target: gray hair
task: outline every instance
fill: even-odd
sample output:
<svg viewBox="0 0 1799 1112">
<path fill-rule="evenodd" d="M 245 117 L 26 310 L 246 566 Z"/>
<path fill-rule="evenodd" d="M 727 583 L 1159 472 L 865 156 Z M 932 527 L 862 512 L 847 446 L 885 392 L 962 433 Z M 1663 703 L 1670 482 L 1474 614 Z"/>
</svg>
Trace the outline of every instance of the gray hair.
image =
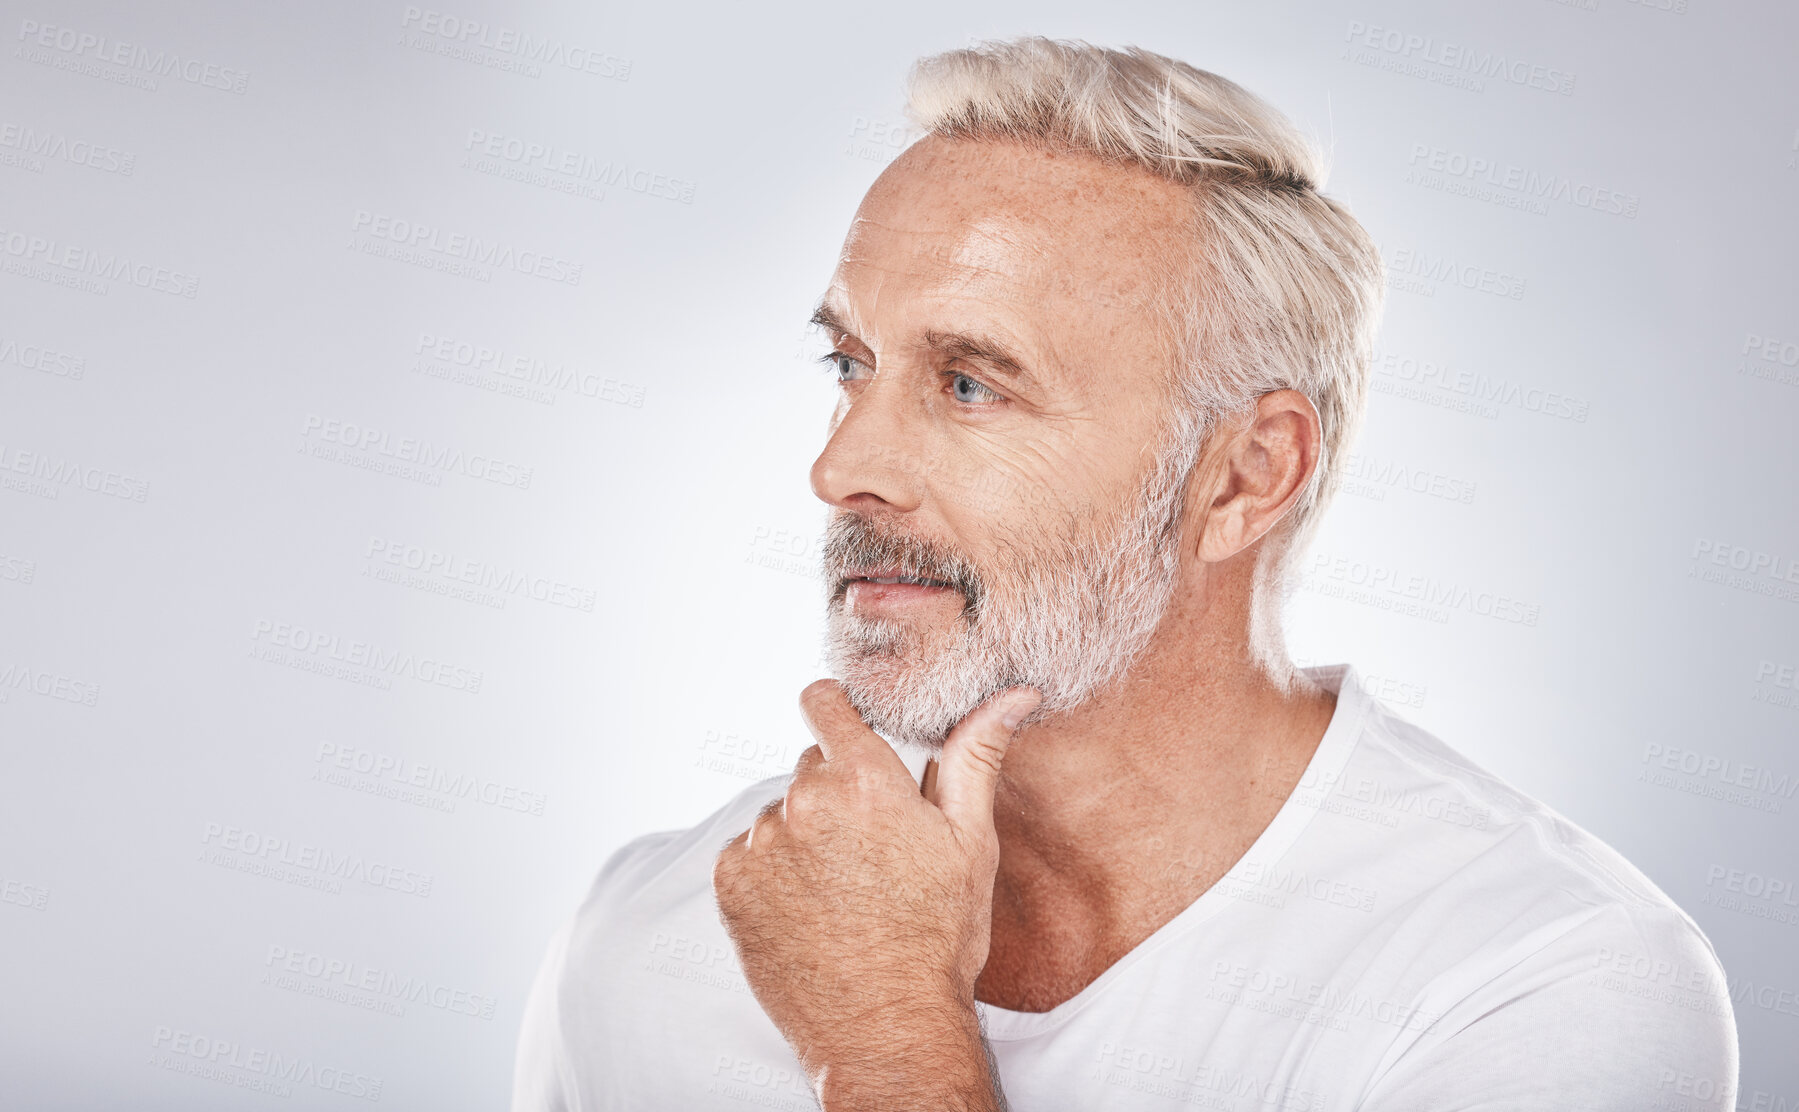
<svg viewBox="0 0 1799 1112">
<path fill-rule="evenodd" d="M 1371 238 L 1343 205 L 1319 193 L 1327 173 L 1323 155 L 1279 112 L 1234 82 L 1176 60 L 1133 47 L 1115 51 L 1080 42 L 1028 37 L 940 53 L 915 62 L 908 84 L 908 115 L 927 133 L 958 139 L 1008 139 L 1140 166 L 1192 190 L 1196 218 L 1192 232 L 1176 241 L 1179 272 L 1171 276 L 1162 312 L 1176 352 L 1170 378 L 1176 400 L 1156 470 L 1180 460 L 1189 472 L 1217 419 L 1250 410 L 1259 394 L 1290 387 L 1312 400 L 1322 425 L 1322 458 L 1284 526 L 1289 536 L 1271 572 L 1284 581 L 1338 486 L 1338 471 L 1362 419 L 1384 282 L 1380 255 Z"/>
</svg>

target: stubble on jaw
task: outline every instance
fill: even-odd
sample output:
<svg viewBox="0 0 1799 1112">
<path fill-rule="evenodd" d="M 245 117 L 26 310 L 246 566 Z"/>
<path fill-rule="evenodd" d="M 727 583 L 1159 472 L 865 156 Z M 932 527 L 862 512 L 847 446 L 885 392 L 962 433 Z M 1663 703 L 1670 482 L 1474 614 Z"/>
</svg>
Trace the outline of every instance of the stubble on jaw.
<svg viewBox="0 0 1799 1112">
<path fill-rule="evenodd" d="M 938 754 L 951 725 L 989 695 L 975 673 L 982 670 L 971 658 L 981 656 L 976 632 L 989 591 L 973 563 L 946 549 L 896 529 L 880 520 L 840 511 L 831 517 L 823 550 L 823 570 L 827 592 L 827 659 L 834 674 L 842 681 L 853 706 L 871 727 L 900 746 Z M 859 566 L 891 567 L 907 574 L 944 581 L 962 595 L 962 604 L 949 628 L 929 628 L 894 619 L 861 617 L 848 610 L 846 573 Z"/>
<path fill-rule="evenodd" d="M 1139 484 L 1125 514 L 1101 525 L 1093 516 L 1070 513 L 1061 536 L 1045 529 L 1035 536 L 1009 535 L 997 549 L 1002 566 L 988 576 L 958 554 L 893 529 L 889 524 L 843 511 L 832 517 L 822 556 L 827 589 L 828 659 L 855 707 L 872 728 L 902 746 L 937 754 L 950 728 L 994 693 L 1017 684 L 1035 686 L 1045 697 L 1034 718 L 1077 706 L 1120 678 L 1148 644 L 1171 599 L 1178 566 L 1181 500 L 1186 470 L 1169 471 L 1161 460 Z M 888 566 L 949 583 L 964 594 L 964 606 L 950 627 L 922 628 L 898 620 L 861 618 L 846 611 L 843 572 L 861 558 L 870 566 Z"/>
</svg>

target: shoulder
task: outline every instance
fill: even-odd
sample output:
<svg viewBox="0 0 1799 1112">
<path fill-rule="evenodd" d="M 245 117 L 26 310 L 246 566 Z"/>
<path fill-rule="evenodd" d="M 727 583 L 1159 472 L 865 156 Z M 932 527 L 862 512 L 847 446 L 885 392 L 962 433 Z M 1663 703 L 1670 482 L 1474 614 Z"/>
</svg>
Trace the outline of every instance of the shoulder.
<svg viewBox="0 0 1799 1112">
<path fill-rule="evenodd" d="M 1340 790 L 1384 811 L 1396 835 L 1429 858 L 1424 875 L 1479 881 L 1491 897 L 1512 893 L 1525 901 L 1558 894 L 1572 904 L 1594 909 L 1616 905 L 1653 917 L 1670 917 L 1698 935 L 1698 928 L 1663 890 L 1610 844 L 1540 800 L 1509 783 L 1426 730 L 1366 695 L 1355 754 L 1345 769 Z"/>
<path fill-rule="evenodd" d="M 1436 1003 L 1425 1011 L 1429 1025 L 1391 1061 L 1360 1106 L 1370 1111 L 1424 1107 L 1541 1112 L 1570 1108 L 1612 1112 L 1679 1106 L 1678 1097 L 1731 1100 L 1739 1075 L 1738 1039 L 1726 977 L 1707 939 L 1679 909 L 1620 904 L 1608 904 L 1526 948 L 1520 946 L 1466 982 L 1436 985 Z"/>
<path fill-rule="evenodd" d="M 761 780 L 742 791 L 700 823 L 690 828 L 642 835 L 619 848 L 604 862 L 574 917 L 574 934 L 581 935 L 583 926 L 599 926 L 622 915 L 661 913 L 675 906 L 698 899 L 710 906 L 712 898 L 711 881 L 713 863 L 723 847 L 751 824 L 763 805 L 785 793 L 791 773 Z"/>
<path fill-rule="evenodd" d="M 579 907 L 559 928 L 547 946 L 528 997 L 515 1054 L 513 1108 L 517 1112 L 558 1112 L 591 1104 L 594 1055 L 624 1045 L 647 999 L 644 978 L 657 990 L 663 962 L 719 983 L 733 979 L 735 962 L 718 921 L 711 885 L 713 860 L 727 842 L 749 826 L 762 805 L 785 792 L 790 774 L 752 784 L 692 828 L 648 834 L 630 841 L 606 858 Z"/>
<path fill-rule="evenodd" d="M 1736 1030 L 1726 975 L 1710 942 L 1693 918 L 1618 850 L 1565 816 L 1493 774 L 1421 728 L 1371 700 L 1347 778 L 1362 777 L 1376 785 L 1360 789 L 1406 819 L 1386 831 L 1391 853 L 1411 874 L 1401 919 L 1430 982 L 1420 988 L 1429 1027 L 1400 1049 L 1371 1107 L 1459 1107 L 1457 1093 L 1507 1094 L 1494 1108 L 1640 1108 L 1670 1093 L 1656 1088 L 1667 1076 L 1703 1079 L 1710 1086 L 1734 1085 L 1737 1067 Z"/>
</svg>

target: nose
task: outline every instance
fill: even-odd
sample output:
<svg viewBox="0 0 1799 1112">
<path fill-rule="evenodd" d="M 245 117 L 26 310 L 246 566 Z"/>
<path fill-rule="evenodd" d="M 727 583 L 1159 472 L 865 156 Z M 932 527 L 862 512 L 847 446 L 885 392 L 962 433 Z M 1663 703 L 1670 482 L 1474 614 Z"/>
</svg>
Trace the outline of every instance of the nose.
<svg viewBox="0 0 1799 1112">
<path fill-rule="evenodd" d="M 907 512 L 917 508 L 923 497 L 924 471 L 915 413 L 908 412 L 899 375 L 877 376 L 863 387 L 853 401 L 846 396 L 840 400 L 827 443 L 810 470 L 810 484 L 816 496 L 826 503 L 844 509 L 868 512 L 878 509 Z"/>
</svg>

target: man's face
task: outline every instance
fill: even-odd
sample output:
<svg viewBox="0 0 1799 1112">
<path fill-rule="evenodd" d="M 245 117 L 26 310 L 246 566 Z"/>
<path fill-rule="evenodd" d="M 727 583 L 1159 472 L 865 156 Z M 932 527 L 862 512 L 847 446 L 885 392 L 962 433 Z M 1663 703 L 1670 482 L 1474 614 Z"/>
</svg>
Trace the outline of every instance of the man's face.
<svg viewBox="0 0 1799 1112">
<path fill-rule="evenodd" d="M 1170 345 L 1153 300 L 1171 265 L 1165 242 L 1192 227 L 1185 191 L 1144 171 L 1008 144 L 926 138 L 909 149 L 875 183 L 857 213 L 820 313 L 843 391 L 827 445 L 812 469 L 813 490 L 834 507 L 824 548 L 830 664 L 871 726 L 899 742 L 935 750 L 951 727 L 997 689 L 1027 683 L 1045 693 L 1040 715 L 1077 706 L 1118 675 L 1150 640 L 1171 596 L 1178 570 L 1185 466 L 1154 467 L 1167 440 Z"/>
</svg>

